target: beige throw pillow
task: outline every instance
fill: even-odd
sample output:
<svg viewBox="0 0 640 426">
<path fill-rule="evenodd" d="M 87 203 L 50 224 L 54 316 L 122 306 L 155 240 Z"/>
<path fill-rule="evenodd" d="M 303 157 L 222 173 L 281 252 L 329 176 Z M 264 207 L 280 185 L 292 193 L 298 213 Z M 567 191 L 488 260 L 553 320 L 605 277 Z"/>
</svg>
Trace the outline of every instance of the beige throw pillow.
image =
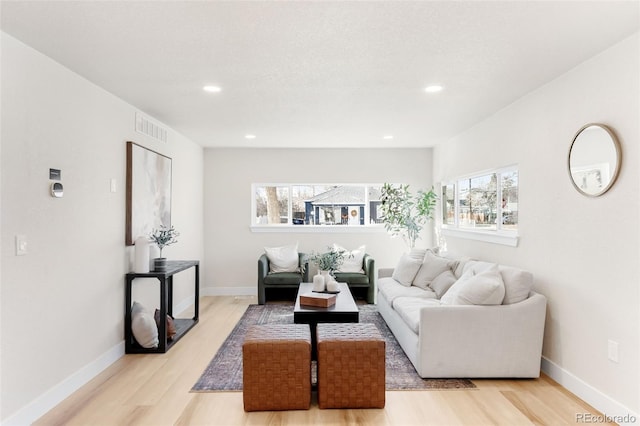
<svg viewBox="0 0 640 426">
<path fill-rule="evenodd" d="M 427 250 L 428 249 L 412 248 L 409 253 L 409 256 L 413 258 L 420 259 L 418 260 L 423 261 L 425 257 Z"/>
<path fill-rule="evenodd" d="M 364 244 L 356 249 L 350 251 L 342 247 L 337 244 L 334 244 L 334 250 L 339 251 L 343 251 L 344 257 L 343 263 L 340 267 L 337 272 L 350 273 L 364 273 L 363 265 L 363 261 L 366 251 L 366 247 Z"/>
<path fill-rule="evenodd" d="M 452 270 L 446 270 L 434 279 L 429 286 L 436 294 L 437 298 L 440 299 L 451 287 L 455 283 L 457 279 L 454 274 Z"/>
<path fill-rule="evenodd" d="M 505 290 L 503 280 L 496 264 L 493 267 L 485 271 L 476 274 L 471 270 L 467 271 L 445 294 L 441 299 L 442 304 L 457 305 L 498 305 L 502 303 L 505 294 Z"/>
<path fill-rule="evenodd" d="M 412 282 L 422 263 L 423 260 L 412 257 L 408 254 L 405 253 L 400 259 L 393 272 L 392 278 L 404 286 L 409 287 Z"/>
<path fill-rule="evenodd" d="M 269 261 L 271 273 L 290 272 L 299 272 L 298 243 L 294 245 L 284 246 L 280 247 L 264 248 L 266 254 Z"/>
<path fill-rule="evenodd" d="M 456 261 L 438 256 L 431 251 L 427 250 L 422 264 L 417 274 L 412 283 L 413 285 L 426 290 L 435 278 L 437 277 L 445 271 L 455 269 Z"/>
<path fill-rule="evenodd" d="M 530 292 L 533 286 L 533 273 L 513 267 L 500 266 L 499 269 L 505 284 L 505 296 L 503 302 L 506 305 L 520 302 L 528 298 Z"/>
<path fill-rule="evenodd" d="M 155 321 L 152 315 L 146 311 L 141 303 L 134 302 L 131 309 L 132 319 L 131 327 L 134 338 L 143 348 L 157 348 L 159 344 L 158 333 L 158 329 Z"/>
</svg>

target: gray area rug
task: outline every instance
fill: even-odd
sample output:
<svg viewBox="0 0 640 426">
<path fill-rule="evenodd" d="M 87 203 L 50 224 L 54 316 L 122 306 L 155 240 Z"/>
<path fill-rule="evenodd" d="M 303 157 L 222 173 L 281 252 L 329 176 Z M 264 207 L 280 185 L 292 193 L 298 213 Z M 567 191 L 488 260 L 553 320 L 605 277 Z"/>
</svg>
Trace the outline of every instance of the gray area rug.
<svg viewBox="0 0 640 426">
<path fill-rule="evenodd" d="M 242 344 L 248 327 L 255 324 L 293 324 L 293 305 L 273 304 L 265 305 L 249 305 L 243 316 L 227 338 L 211 362 L 191 390 L 193 392 L 232 391 L 242 391 Z M 386 342 L 386 390 L 432 390 L 465 389 L 475 388 L 474 384 L 468 379 L 421 379 L 413 366 L 378 312 L 375 305 L 360 305 L 360 322 L 375 324 L 383 336 Z"/>
</svg>

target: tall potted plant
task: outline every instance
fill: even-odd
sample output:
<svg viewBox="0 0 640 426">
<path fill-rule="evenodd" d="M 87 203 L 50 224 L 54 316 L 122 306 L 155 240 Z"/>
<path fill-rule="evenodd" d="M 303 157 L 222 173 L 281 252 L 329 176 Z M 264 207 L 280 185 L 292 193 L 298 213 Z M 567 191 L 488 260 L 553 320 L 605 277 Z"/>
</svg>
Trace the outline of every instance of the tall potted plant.
<svg viewBox="0 0 640 426">
<path fill-rule="evenodd" d="M 411 194 L 408 184 L 396 186 L 386 183 L 382 186 L 381 197 L 381 204 L 382 220 L 387 231 L 393 236 L 401 235 L 410 248 L 414 248 L 416 240 L 420 237 L 420 233 L 426 223 L 432 219 L 438 197 L 433 188 L 426 192 L 421 190 L 415 195 Z"/>
<path fill-rule="evenodd" d="M 166 226 L 162 225 L 159 229 L 154 229 L 150 235 L 150 240 L 155 243 L 158 247 L 160 251 L 160 257 L 155 259 L 154 260 L 154 271 L 166 271 L 166 258 L 162 257 L 162 252 L 163 248 L 174 243 L 178 242 L 177 238 L 180 234 L 176 231 L 174 227 L 167 228 Z"/>
</svg>

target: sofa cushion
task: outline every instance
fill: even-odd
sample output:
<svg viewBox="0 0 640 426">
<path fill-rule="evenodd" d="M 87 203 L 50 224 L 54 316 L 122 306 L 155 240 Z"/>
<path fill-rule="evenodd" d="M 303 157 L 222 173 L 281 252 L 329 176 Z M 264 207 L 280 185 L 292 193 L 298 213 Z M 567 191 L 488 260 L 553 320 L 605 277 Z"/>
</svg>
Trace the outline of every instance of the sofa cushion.
<svg viewBox="0 0 640 426">
<path fill-rule="evenodd" d="M 395 268 L 393 273 L 392 278 L 404 286 L 410 286 L 422 264 L 422 260 L 405 253 L 403 254 Z"/>
<path fill-rule="evenodd" d="M 429 299 L 413 297 L 398 297 L 394 303 L 394 308 L 402 319 L 411 329 L 414 333 L 419 334 L 420 314 L 421 309 L 426 306 L 439 306 L 441 302 L 436 299 Z"/>
<path fill-rule="evenodd" d="M 439 300 L 449 289 L 457 280 L 453 271 L 451 270 L 446 270 L 435 278 L 430 284 L 430 288 L 436 293 L 436 296 Z"/>
<path fill-rule="evenodd" d="M 369 284 L 369 277 L 362 273 L 355 273 L 335 272 L 334 274 L 337 282 L 345 282 L 351 284 Z"/>
<path fill-rule="evenodd" d="M 333 245 L 335 251 L 343 251 L 344 259 L 342 264 L 338 270 L 339 272 L 352 273 L 357 273 L 364 274 L 363 264 L 363 260 L 366 252 L 366 247 L 364 244 L 356 249 L 350 251 L 336 244 Z"/>
<path fill-rule="evenodd" d="M 269 260 L 270 272 L 274 273 L 287 272 L 299 272 L 298 243 L 293 245 L 278 247 L 264 247 L 265 252 Z"/>
<path fill-rule="evenodd" d="M 267 274 L 264 278 L 264 285 L 291 285 L 298 284 L 302 282 L 302 276 L 300 273 L 292 272 L 283 272 L 279 273 L 271 273 Z"/>
<path fill-rule="evenodd" d="M 489 269 L 479 273 L 469 270 L 449 289 L 441 299 L 443 304 L 456 305 L 496 305 L 501 304 L 504 298 L 505 292 L 504 284 L 497 265 L 495 265 Z"/>
<path fill-rule="evenodd" d="M 447 270 L 455 269 L 457 262 L 454 260 L 444 258 L 436 255 L 432 251 L 427 250 L 422 264 L 415 277 L 412 282 L 412 285 L 425 289 L 426 289 L 436 277 Z"/>
<path fill-rule="evenodd" d="M 390 277 L 384 277 L 377 280 L 377 285 L 380 296 L 384 297 L 392 307 L 395 299 L 399 297 L 404 297 L 429 298 L 435 299 L 437 297 L 434 291 L 426 290 L 413 286 L 403 286 L 394 279 Z"/>
</svg>

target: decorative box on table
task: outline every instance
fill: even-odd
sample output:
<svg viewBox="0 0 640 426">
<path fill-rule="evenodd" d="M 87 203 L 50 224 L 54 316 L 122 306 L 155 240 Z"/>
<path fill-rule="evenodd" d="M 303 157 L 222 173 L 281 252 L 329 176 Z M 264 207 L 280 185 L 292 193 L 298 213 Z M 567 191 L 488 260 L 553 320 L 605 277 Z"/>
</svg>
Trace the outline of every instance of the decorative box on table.
<svg viewBox="0 0 640 426">
<path fill-rule="evenodd" d="M 329 307 L 335 305 L 336 301 L 336 294 L 322 293 L 317 293 L 313 292 L 311 293 L 307 293 L 300 296 L 300 304 L 303 305 L 319 307 Z"/>
</svg>

